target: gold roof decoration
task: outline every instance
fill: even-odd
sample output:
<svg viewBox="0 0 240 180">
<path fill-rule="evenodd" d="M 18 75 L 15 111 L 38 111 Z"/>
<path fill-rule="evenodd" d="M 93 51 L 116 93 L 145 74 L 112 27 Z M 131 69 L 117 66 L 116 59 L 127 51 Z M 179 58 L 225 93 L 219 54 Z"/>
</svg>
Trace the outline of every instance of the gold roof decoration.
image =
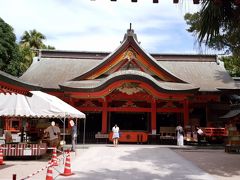
<svg viewBox="0 0 240 180">
<path fill-rule="evenodd" d="M 131 95 L 139 92 L 143 92 L 144 91 L 143 89 L 139 87 L 138 83 L 124 83 L 123 85 L 116 89 L 123 93 L 128 94 L 126 95 Z"/>
</svg>

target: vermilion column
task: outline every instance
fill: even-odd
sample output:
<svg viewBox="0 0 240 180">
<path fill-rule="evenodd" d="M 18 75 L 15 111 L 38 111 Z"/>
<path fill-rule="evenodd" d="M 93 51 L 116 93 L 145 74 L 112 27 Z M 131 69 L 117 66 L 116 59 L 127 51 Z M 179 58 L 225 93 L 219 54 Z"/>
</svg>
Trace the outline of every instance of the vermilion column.
<svg viewBox="0 0 240 180">
<path fill-rule="evenodd" d="M 156 134 L 156 101 L 154 98 L 151 103 L 151 128 L 152 132 L 150 133 L 155 134 Z"/>
<path fill-rule="evenodd" d="M 208 127 L 209 120 L 208 122 L 209 117 L 208 119 L 209 115 L 209 108 L 207 103 L 205 108 L 206 114 L 206 118 L 205 116 L 207 125 Z"/>
<path fill-rule="evenodd" d="M 188 126 L 189 120 L 189 102 L 187 98 L 185 101 L 184 99 L 184 128 L 187 124 Z"/>
<path fill-rule="evenodd" d="M 69 98 L 69 104 L 74 107 L 74 102 L 73 98 Z"/>
<path fill-rule="evenodd" d="M 102 133 L 107 133 L 107 102 L 105 99 L 103 102 L 102 118 Z"/>
</svg>

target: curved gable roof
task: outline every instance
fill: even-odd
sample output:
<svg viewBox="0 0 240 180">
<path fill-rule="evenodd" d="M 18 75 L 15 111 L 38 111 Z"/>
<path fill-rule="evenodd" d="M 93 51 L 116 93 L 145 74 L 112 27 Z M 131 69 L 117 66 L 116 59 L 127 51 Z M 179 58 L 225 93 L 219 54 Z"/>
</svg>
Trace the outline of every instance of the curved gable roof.
<svg viewBox="0 0 240 180">
<path fill-rule="evenodd" d="M 119 71 L 132 69 L 140 72 L 144 72 L 159 82 L 160 79 L 166 84 L 175 84 L 176 88 L 174 89 L 178 89 L 178 83 L 186 84 L 190 84 L 196 87 L 200 87 L 200 91 L 212 92 L 224 89 L 231 90 L 239 89 L 226 70 L 217 59 L 217 55 L 204 55 L 200 54 L 196 55 L 186 54 L 148 54 L 140 47 L 133 30 L 128 30 L 130 31 L 126 34 L 122 43 L 113 53 L 105 52 L 72 51 L 56 50 L 42 50 L 40 56 L 35 58 L 31 66 L 20 78 L 23 81 L 35 84 L 40 84 L 45 90 L 60 90 L 59 85 L 62 85 L 69 81 L 76 84 L 81 82 L 76 81 L 88 82 L 91 80 L 95 82 L 101 81 L 111 75 Z M 131 51 L 134 52 L 136 59 L 132 59 L 129 64 L 127 53 Z"/>
<path fill-rule="evenodd" d="M 132 50 L 136 52 L 136 54 L 139 59 L 137 60 L 142 62 L 141 63 L 144 67 L 144 69 L 147 69 L 164 81 L 177 82 L 185 82 L 182 80 L 175 76 L 164 68 L 160 66 L 157 62 L 151 55 L 147 53 L 140 47 L 138 42 L 137 41 L 136 35 L 133 30 L 130 29 L 124 37 L 124 39 L 121 45 L 113 52 L 103 59 L 103 62 L 94 68 L 87 72 L 73 79 L 72 80 L 72 81 L 76 81 L 88 79 L 95 79 L 99 77 L 108 71 L 118 63 L 124 60 L 124 57 L 128 50 L 134 49 Z"/>
</svg>

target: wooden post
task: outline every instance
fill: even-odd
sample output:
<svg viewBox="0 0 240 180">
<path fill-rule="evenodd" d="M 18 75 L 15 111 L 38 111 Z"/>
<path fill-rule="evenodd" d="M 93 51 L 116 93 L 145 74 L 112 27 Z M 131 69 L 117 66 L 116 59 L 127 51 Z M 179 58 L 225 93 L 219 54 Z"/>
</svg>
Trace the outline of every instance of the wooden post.
<svg viewBox="0 0 240 180">
<path fill-rule="evenodd" d="M 154 134 L 158 133 L 156 131 L 156 112 L 157 110 L 156 105 L 156 101 L 154 98 L 151 103 L 151 130 L 152 132 L 150 133 Z"/>
<path fill-rule="evenodd" d="M 12 179 L 12 180 L 16 180 L 16 174 L 13 174 Z"/>
<path fill-rule="evenodd" d="M 107 133 L 107 102 L 105 98 L 103 102 L 102 115 L 102 133 Z"/>
<path fill-rule="evenodd" d="M 188 126 L 189 120 L 189 103 L 188 99 L 185 99 L 183 103 L 184 107 L 184 126 L 183 124 L 184 128 L 187 124 Z"/>
<path fill-rule="evenodd" d="M 206 114 L 205 112 L 206 125 L 207 126 L 209 126 L 209 122 L 208 119 L 209 115 L 209 111 L 210 111 L 208 103 L 207 103 L 205 108 Z"/>
<path fill-rule="evenodd" d="M 70 97 L 69 98 L 69 104 L 74 107 L 75 107 L 74 104 L 74 99 Z"/>
</svg>

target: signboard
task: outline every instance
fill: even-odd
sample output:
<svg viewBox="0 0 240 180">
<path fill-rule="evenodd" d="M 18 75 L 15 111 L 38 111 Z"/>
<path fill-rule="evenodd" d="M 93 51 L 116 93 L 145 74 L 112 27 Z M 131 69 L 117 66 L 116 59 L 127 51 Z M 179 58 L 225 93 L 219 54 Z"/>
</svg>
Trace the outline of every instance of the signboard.
<svg viewBox="0 0 240 180">
<path fill-rule="evenodd" d="M 32 154 L 32 152 L 30 148 L 27 148 L 23 150 L 23 155 L 26 156 L 31 156 Z"/>
<path fill-rule="evenodd" d="M 152 132 L 153 135 L 156 135 L 156 129 L 153 129 Z"/>
<path fill-rule="evenodd" d="M 100 138 L 101 139 L 108 138 L 108 134 L 104 134 L 98 133 L 94 135 L 96 136 L 95 137 L 96 139 Z"/>
</svg>

